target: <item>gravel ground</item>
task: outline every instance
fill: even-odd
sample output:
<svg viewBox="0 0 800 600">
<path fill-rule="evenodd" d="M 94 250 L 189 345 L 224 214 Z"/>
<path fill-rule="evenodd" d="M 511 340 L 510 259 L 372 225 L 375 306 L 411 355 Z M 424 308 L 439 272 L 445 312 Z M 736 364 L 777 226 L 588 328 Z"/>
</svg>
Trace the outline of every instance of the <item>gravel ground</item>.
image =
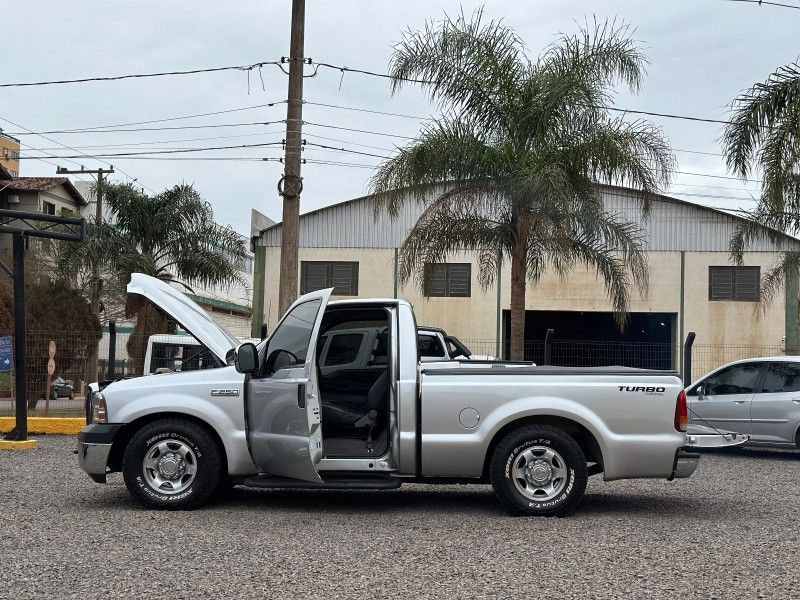
<svg viewBox="0 0 800 600">
<path fill-rule="evenodd" d="M 576 513 L 565 519 L 510 518 L 501 512 L 489 487 L 408 485 L 390 492 L 326 492 L 235 489 L 228 498 L 197 512 L 150 512 L 134 506 L 119 475 L 110 476 L 108 486 L 95 485 L 78 468 L 73 452 L 74 438 L 45 437 L 36 451 L 0 453 L 0 598 L 230 598 L 403 598 L 407 597 L 658 598 L 776 598 L 794 595 L 800 581 L 797 556 L 800 452 L 741 450 L 705 455 L 694 477 L 681 481 L 633 481 L 606 483 L 592 477 L 585 499 Z"/>
</svg>

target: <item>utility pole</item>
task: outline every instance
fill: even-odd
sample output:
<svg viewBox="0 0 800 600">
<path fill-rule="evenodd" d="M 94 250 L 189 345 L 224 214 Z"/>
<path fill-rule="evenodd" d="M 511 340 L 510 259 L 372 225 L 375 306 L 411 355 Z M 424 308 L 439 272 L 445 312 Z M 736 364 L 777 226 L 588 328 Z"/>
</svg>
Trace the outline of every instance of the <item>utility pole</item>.
<svg viewBox="0 0 800 600">
<path fill-rule="evenodd" d="M 297 298 L 299 230 L 299 210 L 300 196 L 303 186 L 301 174 L 301 149 L 303 86 L 305 0 L 293 0 L 292 7 L 290 52 L 288 60 L 289 71 L 284 168 L 284 174 L 278 185 L 278 191 L 283 197 L 283 215 L 282 219 L 279 300 L 279 310 L 282 315 Z"/>
<path fill-rule="evenodd" d="M 72 174 L 97 174 L 97 184 L 95 194 L 96 201 L 95 222 L 95 227 L 99 227 L 102 223 L 103 217 L 102 209 L 103 187 L 103 181 L 104 175 L 114 173 L 113 165 L 108 169 L 99 168 L 92 170 L 88 170 L 81 166 L 80 170 L 72 170 L 57 166 L 57 174 L 61 175 Z M 100 303 L 101 283 L 98 257 L 95 257 L 92 267 L 91 306 L 92 313 L 100 320 Z M 93 382 L 97 379 L 98 356 L 98 347 L 96 344 L 87 358 L 87 362 L 85 376 L 87 384 Z"/>
</svg>

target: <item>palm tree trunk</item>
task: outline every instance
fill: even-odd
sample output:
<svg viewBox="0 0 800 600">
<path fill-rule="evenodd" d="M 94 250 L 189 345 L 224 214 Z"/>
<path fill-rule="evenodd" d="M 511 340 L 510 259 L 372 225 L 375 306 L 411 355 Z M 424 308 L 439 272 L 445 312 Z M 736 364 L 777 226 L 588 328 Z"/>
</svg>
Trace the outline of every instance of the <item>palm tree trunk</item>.
<svg viewBox="0 0 800 600">
<path fill-rule="evenodd" d="M 159 310 L 148 300 L 141 299 L 136 306 L 136 323 L 127 343 L 128 353 L 133 363 L 133 370 L 135 375 L 144 375 L 144 364 L 147 347 L 150 336 L 161 333 L 169 333 L 169 325 L 167 320 Z"/>
<path fill-rule="evenodd" d="M 510 313 L 510 359 L 516 361 L 524 361 L 525 304 L 527 273 L 527 225 L 519 219 L 516 226 L 515 243 L 511 255 Z"/>
</svg>

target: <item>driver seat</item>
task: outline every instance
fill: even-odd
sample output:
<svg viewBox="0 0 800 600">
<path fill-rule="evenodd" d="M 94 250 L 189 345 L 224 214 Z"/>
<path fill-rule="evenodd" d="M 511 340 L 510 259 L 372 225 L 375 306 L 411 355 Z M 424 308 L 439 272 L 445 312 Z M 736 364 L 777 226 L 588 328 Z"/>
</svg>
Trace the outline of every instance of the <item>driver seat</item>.
<svg viewBox="0 0 800 600">
<path fill-rule="evenodd" d="M 356 431 L 366 429 L 371 430 L 376 423 L 379 412 L 385 405 L 389 390 L 388 379 L 388 369 L 384 369 L 380 376 L 374 381 L 367 394 L 365 404 L 357 405 L 345 402 L 330 403 L 322 401 L 322 421 L 324 425 L 337 430 L 348 429 Z"/>
</svg>

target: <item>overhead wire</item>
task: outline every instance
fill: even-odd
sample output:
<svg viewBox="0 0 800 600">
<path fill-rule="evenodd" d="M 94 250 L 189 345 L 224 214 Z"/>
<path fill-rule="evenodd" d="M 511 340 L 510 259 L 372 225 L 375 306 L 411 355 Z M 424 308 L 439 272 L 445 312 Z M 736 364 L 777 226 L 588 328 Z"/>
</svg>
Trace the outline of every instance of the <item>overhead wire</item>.
<svg viewBox="0 0 800 600">
<path fill-rule="evenodd" d="M 93 76 L 81 78 L 28 82 L 0 83 L 0 88 L 19 87 L 27 87 L 57 85 L 93 82 L 113 81 L 131 79 L 186 75 L 227 71 L 233 70 L 248 71 L 268 65 L 276 65 L 281 64 L 277 61 L 260 61 L 252 64 L 182 70 L 105 76 Z"/>
</svg>

